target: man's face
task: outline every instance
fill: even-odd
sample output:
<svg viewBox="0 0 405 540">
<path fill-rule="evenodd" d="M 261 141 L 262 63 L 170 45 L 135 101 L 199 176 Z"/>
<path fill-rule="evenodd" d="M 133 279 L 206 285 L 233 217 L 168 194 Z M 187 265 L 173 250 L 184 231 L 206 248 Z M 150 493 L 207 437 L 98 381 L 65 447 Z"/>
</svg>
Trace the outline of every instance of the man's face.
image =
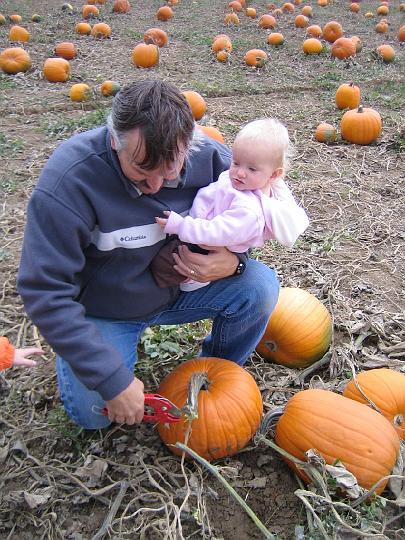
<svg viewBox="0 0 405 540">
<path fill-rule="evenodd" d="M 117 153 L 121 168 L 124 174 L 131 182 L 135 183 L 137 188 L 144 194 L 155 194 L 162 188 L 163 182 L 177 179 L 183 166 L 187 149 L 181 151 L 176 161 L 166 164 L 154 170 L 147 170 L 142 168 L 139 164 L 143 162 L 145 150 L 141 135 L 138 129 L 130 130 L 126 135 L 126 144 L 124 148 Z M 117 150 L 115 141 L 111 138 L 112 149 Z"/>
</svg>

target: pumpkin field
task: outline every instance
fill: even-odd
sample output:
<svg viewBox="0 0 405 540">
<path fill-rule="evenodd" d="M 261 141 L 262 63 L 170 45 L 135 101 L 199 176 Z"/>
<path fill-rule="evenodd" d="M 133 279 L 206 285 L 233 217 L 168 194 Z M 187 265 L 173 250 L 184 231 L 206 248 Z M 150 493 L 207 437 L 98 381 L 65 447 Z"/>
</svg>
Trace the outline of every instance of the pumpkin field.
<svg viewBox="0 0 405 540">
<path fill-rule="evenodd" d="M 0 540 L 205 539 L 216 540 L 405 538 L 405 489 L 403 435 L 405 408 L 405 159 L 405 4 L 399 0 L 297 0 L 289 2 L 260 0 L 91 0 L 1 0 L 0 5 L 0 263 L 0 333 L 17 347 L 42 347 L 45 352 L 33 369 L 13 368 L 0 372 Z M 263 343 L 246 363 L 249 384 L 238 386 L 241 401 L 252 399 L 250 387 L 259 402 L 256 425 L 265 418 L 259 430 L 239 452 L 230 451 L 227 442 L 210 464 L 173 453 L 164 443 L 164 427 L 144 422 L 137 426 L 115 425 L 95 432 L 81 430 L 67 418 L 57 392 L 54 353 L 25 313 L 16 285 L 27 203 L 45 162 L 60 142 L 76 133 L 105 124 L 115 91 L 130 82 L 150 77 L 172 81 L 183 91 L 197 92 L 203 99 L 203 111 L 195 115 L 196 123 L 231 146 L 237 132 L 246 122 L 263 117 L 277 117 L 287 128 L 295 150 L 286 181 L 309 216 L 310 226 L 291 249 L 270 241 L 250 255 L 275 269 L 287 301 L 277 314 L 280 327 L 298 335 L 312 317 L 314 327 L 326 324 L 321 338 L 314 331 L 307 344 L 316 355 L 297 350 L 280 364 L 272 362 Z M 142 335 L 136 372 L 148 392 L 156 392 L 162 379 L 187 360 L 197 357 L 201 341 L 211 328 L 209 320 L 189 325 L 152 327 Z M 297 477 L 284 458 L 294 456 L 294 437 L 304 439 L 324 427 L 328 434 L 310 442 L 307 463 L 296 462 Z M 364 406 L 353 382 L 346 387 L 356 373 L 364 391 L 373 392 L 372 407 Z M 384 398 L 395 390 L 398 409 L 385 419 Z M 316 304 L 316 315 L 300 312 L 300 299 Z M 329 436 L 332 461 L 321 448 Z M 357 484 L 337 460 L 356 475 Z M 378 369 L 382 378 L 366 378 Z M 393 470 L 393 477 L 373 486 Z M 232 403 L 227 403 L 227 414 L 232 414 Z M 334 433 L 344 433 L 337 442 Z"/>
</svg>

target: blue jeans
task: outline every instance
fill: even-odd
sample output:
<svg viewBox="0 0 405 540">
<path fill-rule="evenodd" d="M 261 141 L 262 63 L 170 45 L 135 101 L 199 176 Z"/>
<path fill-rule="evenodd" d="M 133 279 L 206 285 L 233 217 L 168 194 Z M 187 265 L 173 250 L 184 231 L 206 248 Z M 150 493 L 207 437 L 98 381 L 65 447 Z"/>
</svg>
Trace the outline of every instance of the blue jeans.
<svg viewBox="0 0 405 540">
<path fill-rule="evenodd" d="M 201 355 L 229 359 L 242 366 L 253 351 L 264 332 L 270 315 L 278 300 L 279 284 L 274 271 L 263 264 L 254 260 L 249 260 L 242 275 L 212 282 L 207 286 L 191 292 L 182 292 L 174 303 L 162 312 L 144 320 L 122 320 L 88 317 L 97 327 L 102 336 L 107 340 L 121 353 L 123 361 L 132 372 L 137 359 L 137 346 L 141 333 L 148 327 L 154 325 L 170 325 L 195 322 L 204 319 L 213 319 L 212 332 L 203 341 Z M 104 406 L 104 401 L 100 395 L 84 386 L 75 375 L 67 361 L 57 356 L 57 376 L 61 398 L 68 416 L 78 425 L 87 429 L 97 429 L 109 426 L 109 419 L 93 411 Z"/>
</svg>

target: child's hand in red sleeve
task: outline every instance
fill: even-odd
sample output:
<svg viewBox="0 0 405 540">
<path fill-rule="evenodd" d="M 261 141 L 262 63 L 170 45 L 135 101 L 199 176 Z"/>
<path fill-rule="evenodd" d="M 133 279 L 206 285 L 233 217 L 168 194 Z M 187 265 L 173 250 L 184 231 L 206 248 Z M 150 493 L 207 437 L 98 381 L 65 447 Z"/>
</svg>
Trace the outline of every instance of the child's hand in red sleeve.
<svg viewBox="0 0 405 540">
<path fill-rule="evenodd" d="M 31 348 L 27 348 L 15 349 L 14 354 L 13 362 L 13 366 L 33 367 L 37 364 L 36 361 L 28 359 L 27 357 L 33 355 L 40 356 L 43 354 L 43 350 L 33 347 Z"/>
</svg>

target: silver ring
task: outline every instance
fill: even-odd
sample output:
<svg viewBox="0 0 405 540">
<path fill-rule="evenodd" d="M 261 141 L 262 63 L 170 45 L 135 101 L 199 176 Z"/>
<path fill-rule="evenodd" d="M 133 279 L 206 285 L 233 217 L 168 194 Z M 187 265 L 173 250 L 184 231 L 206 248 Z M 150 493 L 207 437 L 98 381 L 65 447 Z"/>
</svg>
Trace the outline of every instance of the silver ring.
<svg viewBox="0 0 405 540">
<path fill-rule="evenodd" d="M 195 271 L 191 269 L 190 272 L 191 275 L 195 275 L 197 273 Z"/>
</svg>

